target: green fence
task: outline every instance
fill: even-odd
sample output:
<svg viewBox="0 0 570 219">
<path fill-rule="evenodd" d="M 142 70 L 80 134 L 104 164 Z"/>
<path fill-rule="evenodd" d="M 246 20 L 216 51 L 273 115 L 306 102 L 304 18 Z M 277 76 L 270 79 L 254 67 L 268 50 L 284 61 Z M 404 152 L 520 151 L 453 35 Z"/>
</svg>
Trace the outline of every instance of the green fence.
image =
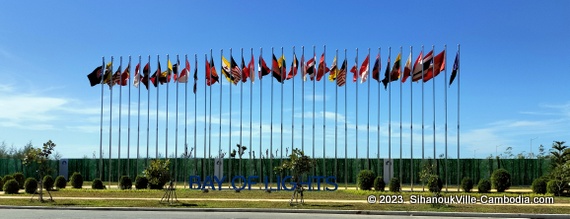
<svg viewBox="0 0 570 219">
<path fill-rule="evenodd" d="M 437 159 L 438 174 L 443 178 L 447 178 L 450 185 L 457 184 L 458 177 L 470 177 L 476 182 L 484 178 L 490 178 L 492 171 L 500 167 L 506 169 L 511 173 L 513 185 L 530 185 L 533 180 L 548 173 L 551 162 L 547 159 L 502 159 L 498 161 L 494 159 L 459 159 L 459 169 L 457 169 L 457 159 Z M 97 159 L 68 159 L 68 178 L 74 172 L 81 172 L 87 182 L 100 177 L 105 181 L 110 180 L 114 182 L 118 181 L 119 176 L 126 175 L 133 177 L 140 175 L 147 165 L 147 159 L 122 159 L 102 160 L 102 172 L 100 172 L 101 161 Z M 383 175 L 383 159 L 328 159 L 316 159 L 316 166 L 312 175 L 321 176 L 335 176 L 340 187 L 346 182 L 350 184 L 355 183 L 358 172 L 363 169 L 371 169 L 378 175 Z M 261 160 L 257 159 L 223 159 L 223 165 L 224 175 L 229 178 L 237 175 L 267 177 L 274 179 L 273 167 L 280 165 L 281 159 L 265 159 Z M 213 159 L 171 159 L 171 170 L 178 181 L 187 181 L 190 175 L 197 175 L 203 177 L 213 174 L 215 164 Z M 411 183 L 413 177 L 413 184 L 421 184 L 419 174 L 423 165 L 429 160 L 413 159 L 393 159 L 393 167 L 394 177 L 401 177 L 403 185 Z M 27 177 L 37 177 L 35 165 L 23 166 L 21 160 L 11 159 L 0 159 L 0 176 L 21 172 Z M 49 165 L 54 170 L 50 174 L 54 177 L 58 176 L 59 161 L 50 161 Z"/>
</svg>

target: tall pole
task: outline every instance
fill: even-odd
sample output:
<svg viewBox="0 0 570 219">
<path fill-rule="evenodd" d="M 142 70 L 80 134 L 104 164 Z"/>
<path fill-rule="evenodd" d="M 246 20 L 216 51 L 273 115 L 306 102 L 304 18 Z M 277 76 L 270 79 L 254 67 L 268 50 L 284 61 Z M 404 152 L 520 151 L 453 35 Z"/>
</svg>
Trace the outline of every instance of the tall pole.
<svg viewBox="0 0 570 219">
<path fill-rule="evenodd" d="M 291 152 L 292 152 L 295 146 L 294 141 L 294 122 L 295 116 L 294 118 L 295 108 L 295 74 L 296 76 L 294 69 L 291 69 L 293 75 L 291 79 L 292 81 L 292 104 L 291 123 Z M 292 61 L 295 62 L 296 56 L 295 50 L 295 46 L 292 47 L 293 53 L 293 57 L 294 57 Z M 293 67 L 296 68 L 297 68 L 297 66 Z"/>
<path fill-rule="evenodd" d="M 326 89 L 326 83 L 327 79 L 323 80 L 323 128 L 322 132 L 323 138 L 323 150 L 322 148 L 323 155 L 322 160 L 323 158 L 323 170 L 322 174 L 323 176 L 327 176 L 326 171 L 326 158 L 325 160 L 326 154 L 326 105 L 326 94 L 327 96 Z M 326 61 L 322 62 L 325 66 L 321 69 L 323 69 L 323 76 L 326 72 Z M 326 60 L 326 44 L 324 47 L 323 56 Z"/>
<path fill-rule="evenodd" d="M 197 165 L 197 155 L 196 157 L 197 151 L 197 109 L 198 111 L 197 104 L 197 94 L 196 96 L 197 88 L 197 79 L 198 81 L 197 73 L 198 65 L 197 54 L 195 54 L 194 75 L 194 84 L 193 88 L 194 94 L 194 134 L 193 138 L 194 140 L 194 144 L 192 150 L 190 150 L 194 153 L 192 154 L 187 155 L 192 157 L 194 161 L 193 175 L 196 175 Z M 187 124 L 187 98 L 188 94 L 187 93 L 188 81 L 185 85 L 185 140 L 185 144 L 187 147 L 187 128 L 186 130 Z M 205 137 L 206 139 L 205 125 L 204 127 L 204 145 L 206 144 Z M 185 60 L 187 60 L 187 56 L 185 54 Z M 207 100 L 204 100 L 204 106 L 206 107 L 205 101 Z M 204 113 L 205 114 L 206 113 L 206 109 L 205 108 Z M 188 70 L 187 74 L 191 73 Z M 203 79 L 207 80 L 209 79 L 205 78 Z M 205 91 L 204 89 L 204 95 L 205 93 L 206 89 Z M 205 94 L 204 97 L 206 97 Z"/>
<path fill-rule="evenodd" d="M 356 133 L 355 131 L 356 136 L 355 141 L 355 161 L 358 162 L 358 169 L 360 169 L 360 163 L 358 160 L 358 117 L 359 113 L 358 108 L 359 103 L 358 102 L 358 82 L 357 80 L 355 85 L 356 87 L 356 98 L 355 96 L 356 102 L 356 111 L 355 116 L 356 118 L 355 123 L 355 127 Z M 355 62 L 356 70 L 355 74 L 356 74 L 359 76 L 358 59 L 358 48 L 356 48 L 356 53 Z"/>
<path fill-rule="evenodd" d="M 240 137 L 239 143 L 240 141 L 240 148 L 243 144 L 243 138 L 242 134 L 243 126 L 243 83 L 240 83 L 240 130 L 239 128 L 240 135 L 239 139 Z M 242 167 L 242 163 L 241 158 L 240 156 L 239 165 L 238 174 L 241 175 Z M 240 51 L 242 60 L 243 60 L 243 49 L 242 47 Z M 242 78 L 243 76 L 243 71 L 241 76 Z M 238 83 L 240 82 L 238 79 Z M 248 146 L 251 147 L 251 146 L 252 145 Z"/>
<path fill-rule="evenodd" d="M 334 167 L 334 175 L 338 177 L 338 160 L 337 162 L 338 156 L 338 107 L 338 86 L 335 85 L 335 121 L 334 125 L 335 135 L 335 143 L 334 162 L 335 160 Z M 335 52 L 335 58 L 337 62 L 333 64 L 337 65 L 337 70 L 338 68 L 338 48 Z M 335 80 L 338 80 L 339 75 L 338 74 L 338 70 L 335 73 Z"/>
<path fill-rule="evenodd" d="M 233 83 L 233 79 L 229 84 L 229 100 L 229 135 L 228 146 L 229 148 L 228 153 L 230 153 L 232 144 L 232 98 Z M 232 171 L 232 161 L 231 156 L 229 160 L 229 164 L 228 169 L 229 167 L 228 175 L 228 179 L 231 179 Z M 233 56 L 232 52 L 232 48 L 230 48 L 230 60 Z M 231 65 L 230 63 L 230 68 L 228 73 L 231 75 Z M 237 156 L 239 156 L 239 148 L 237 151 Z M 220 139 L 221 137 L 221 130 L 220 132 Z M 221 126 L 221 122 L 220 120 L 220 124 Z M 221 115 L 220 118 L 221 120 Z"/>
<path fill-rule="evenodd" d="M 345 116 L 344 123 L 344 146 L 345 152 L 344 150 L 345 158 L 344 172 L 345 186 L 345 190 L 347 189 L 348 181 L 348 158 L 347 160 L 348 154 L 347 156 L 348 150 L 348 135 L 347 131 L 348 123 L 347 114 L 348 116 L 347 109 L 347 90 L 348 84 L 347 86 L 346 82 L 348 82 L 348 72 L 345 72 L 344 76 L 346 81 L 344 86 L 344 112 Z M 348 59 L 347 58 L 347 49 L 345 49 L 344 52 L 344 60 Z M 348 66 L 345 67 L 348 69 Z"/>
<path fill-rule="evenodd" d="M 433 131 L 433 156 L 435 163 L 436 173 L 439 177 L 439 168 L 438 161 L 436 153 L 436 128 L 435 130 L 436 122 L 435 104 L 435 67 L 434 69 L 435 64 L 433 65 L 432 66 L 432 87 L 433 99 L 432 97 L 433 105 L 433 123 L 432 127 Z M 432 51 L 434 51 L 435 53 L 434 47 L 432 44 Z"/>
<path fill-rule="evenodd" d="M 315 112 L 316 106 L 315 108 L 316 96 L 316 91 L 315 93 L 316 87 L 316 81 L 318 70 L 317 66 L 316 65 L 317 60 L 316 59 L 316 52 L 314 44 L 313 46 L 313 55 L 315 66 L 313 71 L 314 77 L 312 77 L 313 84 L 312 89 L 313 94 L 312 105 L 312 153 L 312 157 L 315 158 L 315 123 L 316 119 Z M 313 168 L 313 175 L 316 175 L 316 168 Z"/>
<path fill-rule="evenodd" d="M 457 178 L 457 185 L 460 185 L 460 157 L 460 80 L 461 76 L 460 72 L 460 68 L 458 68 L 457 77 L 457 173 L 458 171 Z M 460 46 L 459 43 L 457 47 L 458 55 L 458 63 L 460 67 Z M 459 187 L 457 189 L 459 192 Z"/>
<path fill-rule="evenodd" d="M 253 146 L 252 142 L 253 136 L 252 131 L 253 133 L 253 123 L 252 125 L 253 112 L 252 110 L 253 106 L 252 102 L 253 98 L 253 80 L 252 80 L 255 76 L 254 70 L 249 68 L 249 65 L 248 68 L 250 79 L 250 84 L 249 89 L 250 93 L 249 108 L 250 111 L 249 116 L 250 121 L 249 132 L 249 144 L 251 148 L 251 150 L 253 150 Z M 250 55 L 252 60 L 249 62 L 252 62 L 254 57 L 253 54 L 253 48 L 250 48 Z M 260 160 L 261 158 L 261 148 L 258 152 L 260 156 Z M 261 172 L 256 175 L 260 176 Z"/>
<path fill-rule="evenodd" d="M 108 180 L 108 184 L 111 185 L 112 175 L 111 154 L 112 156 L 112 114 L 113 116 L 112 105 L 113 94 L 112 90 L 113 80 L 112 76 L 113 72 L 112 71 L 110 72 L 111 76 L 111 81 L 109 81 L 110 85 L 110 99 L 109 104 L 110 102 L 109 109 L 109 114 L 110 112 L 109 119 L 109 144 L 108 148 L 109 156 L 109 161 L 108 159 L 109 167 Z M 113 56 L 111 56 L 111 63 L 113 63 Z M 113 64 L 111 64 L 111 69 L 113 69 Z"/>
<path fill-rule="evenodd" d="M 147 120 L 146 139 L 146 154 L 145 167 L 148 167 L 149 154 L 150 140 L 150 82 L 150 63 L 151 57 L 149 54 L 148 59 L 149 68 L 146 76 L 147 86 Z"/>
<path fill-rule="evenodd" d="M 121 123 L 122 119 L 122 84 L 120 80 L 122 79 L 122 55 L 120 58 L 120 66 L 118 70 L 119 74 L 119 84 L 118 82 L 119 90 L 119 101 L 118 128 L 118 146 L 117 169 L 117 176 L 119 177 L 121 174 L 121 159 L 120 161 L 121 155 L 121 139 L 122 135 L 121 133 L 122 127 Z M 113 80 L 115 80 L 114 77 Z"/>
<path fill-rule="evenodd" d="M 424 76 L 424 70 L 423 65 L 425 64 L 423 59 L 425 58 L 423 57 L 421 57 L 421 61 L 420 62 L 422 67 L 422 71 L 421 73 L 422 75 L 421 80 L 422 90 L 421 95 L 422 93 L 422 99 L 421 103 L 422 107 L 422 132 L 422 165 L 425 159 L 425 135 L 424 137 L 425 132 L 424 119 L 425 112 L 424 96 L 424 85 L 425 83 L 423 82 Z M 422 181 L 422 191 L 425 191 L 424 183 Z M 422 45 L 421 51 L 422 50 L 421 54 L 423 54 L 424 50 L 424 46 Z"/>
<path fill-rule="evenodd" d="M 136 172 L 138 175 L 139 171 L 139 167 L 140 151 L 140 104 L 141 100 L 140 96 L 141 96 L 140 90 L 141 84 L 140 86 L 141 78 L 141 70 L 140 72 L 141 66 L 142 58 L 139 54 L 139 60 L 138 65 L 139 67 L 137 72 L 136 73 L 138 78 L 137 79 L 139 84 L 137 86 L 138 93 L 137 120 L 137 152 L 135 166 L 136 164 Z"/>
<path fill-rule="evenodd" d="M 281 63 L 280 69 L 281 81 L 281 101 L 280 106 L 281 110 L 280 115 L 280 142 L 281 146 L 280 151 L 280 165 L 282 165 L 283 161 L 283 87 L 286 76 L 286 75 L 283 74 L 283 69 L 281 69 L 286 67 L 284 58 Z M 284 57 L 284 54 L 283 47 L 281 47 L 281 57 Z"/>
<path fill-rule="evenodd" d="M 158 147 L 159 145 L 159 92 L 160 88 L 159 83 L 159 75 L 161 74 L 160 70 L 162 69 L 158 69 L 157 72 L 155 80 L 157 84 L 156 107 L 156 138 L 155 155 L 155 159 L 158 159 L 159 157 Z M 157 65 L 160 66 L 160 59 L 158 54 L 157 57 Z"/>
<path fill-rule="evenodd" d="M 270 166 L 274 165 L 273 164 L 273 93 L 274 93 L 273 89 L 274 85 L 274 81 L 273 78 L 270 78 L 271 82 L 270 87 L 270 154 L 269 152 L 270 159 Z M 273 175 L 273 171 L 269 171 L 270 173 L 270 183 L 272 184 Z M 272 46 L 272 55 L 274 58 L 274 49 Z M 272 63 L 272 67 L 271 71 L 273 71 L 273 61 Z"/>
<path fill-rule="evenodd" d="M 204 90 L 206 93 L 206 87 L 210 88 L 209 89 L 209 99 L 208 97 L 209 104 L 208 133 L 208 147 L 211 152 L 211 144 L 212 138 L 211 134 L 212 128 L 212 88 L 211 84 L 207 86 L 206 85 Z M 207 165 L 203 163 L 207 161 L 206 143 L 204 143 L 203 159 L 202 166 L 202 174 L 205 178 L 206 176 L 206 170 L 205 172 Z M 205 67 L 209 69 L 205 71 L 210 73 L 210 74 L 206 76 L 210 77 L 204 80 L 209 82 L 206 83 L 211 83 L 211 66 L 207 66 Z M 212 54 L 212 48 L 210 51 L 210 56 L 213 61 Z M 206 112 L 206 104 L 204 104 L 204 112 Z M 206 54 L 205 53 L 205 57 L 206 63 L 208 59 Z M 204 142 L 206 142 L 206 137 L 204 137 Z M 212 63 L 209 63 L 209 65 L 212 65 Z M 203 128 L 206 129 L 206 125 Z"/>
<path fill-rule="evenodd" d="M 219 101 L 219 115 L 218 119 L 219 123 L 219 132 L 218 134 L 219 136 L 218 141 L 219 139 L 218 147 L 217 156 L 221 158 L 221 148 L 222 142 L 221 138 L 222 132 L 222 86 L 221 82 L 224 80 L 218 80 L 220 81 L 219 86 L 220 84 Z M 223 71 L 223 49 L 221 49 L 220 52 L 220 70 Z M 210 159 L 209 164 L 210 169 L 210 173 L 211 177 L 213 175 L 212 170 L 212 162 Z M 231 151 L 231 133 L 230 136 L 230 140 L 228 145 L 229 146 Z M 230 109 L 230 123 L 231 121 L 231 108 Z M 230 94 L 231 92 L 231 82 L 230 84 Z M 212 156 L 211 152 L 209 156 Z M 230 107 L 231 107 L 231 103 L 230 102 Z M 230 100 L 231 102 L 231 98 L 230 96 Z M 230 153 L 230 151 L 227 152 Z M 231 123 L 230 126 L 231 128 Z"/>
<path fill-rule="evenodd" d="M 413 147 L 413 81 L 410 81 L 410 184 L 411 190 L 413 193 L 414 177 L 414 168 Z M 413 48 L 414 47 L 410 46 L 410 60 L 412 56 L 413 58 Z M 410 74 L 412 74 L 411 77 L 413 77 L 413 67 L 411 67 Z"/>
<path fill-rule="evenodd" d="M 400 98 L 399 102 L 400 106 L 400 114 L 399 112 L 400 120 L 400 124 L 399 128 L 400 128 L 399 132 L 400 136 L 400 149 L 399 154 L 400 152 L 399 167 L 399 178 L 402 182 L 403 180 L 403 160 L 402 162 L 403 157 L 402 155 L 403 151 L 402 146 L 403 148 L 402 129 L 402 83 L 399 83 L 399 93 Z M 400 59 L 398 65 L 398 69 L 400 75 L 401 73 L 401 64 L 402 60 Z M 400 57 L 401 58 L 402 50 L 402 46 L 400 46 L 399 58 Z M 399 75 L 398 77 L 400 78 L 403 76 Z"/>
<path fill-rule="evenodd" d="M 170 65 L 167 64 L 167 75 L 165 81 L 166 79 L 166 110 L 165 117 L 166 115 L 165 128 L 165 157 L 167 160 L 169 156 L 168 153 L 168 140 L 169 116 L 169 103 L 168 105 L 169 99 L 169 89 L 170 75 L 171 73 L 169 67 L 170 69 Z M 167 56 L 167 63 L 170 63 L 170 59 L 168 53 Z"/>
<path fill-rule="evenodd" d="M 367 152 L 366 169 L 368 170 L 372 169 L 370 167 L 370 82 L 371 84 L 370 80 L 367 80 L 367 100 L 368 98 L 367 105 Z M 368 48 L 368 58 L 370 55 L 370 48 Z M 366 78 L 368 78 L 368 75 L 366 75 Z"/>
<path fill-rule="evenodd" d="M 380 80 L 377 80 L 378 85 L 377 102 L 377 107 L 378 111 L 377 115 L 377 172 L 379 175 L 382 166 L 380 160 L 380 144 L 381 146 L 380 139 L 380 133 L 381 111 L 380 104 L 381 106 L 381 94 L 380 96 L 381 87 Z M 381 59 L 381 48 L 378 48 L 378 58 Z M 378 70 L 380 75 L 381 69 L 381 67 L 379 66 Z M 379 60 L 379 65 L 381 65 L 381 60 Z"/>
<path fill-rule="evenodd" d="M 174 181 L 177 182 L 178 180 L 177 176 L 178 168 L 178 141 L 179 117 L 178 113 L 179 107 L 178 103 L 179 101 L 179 95 L 178 70 L 180 68 L 180 64 L 179 55 L 176 55 L 177 62 L 177 66 L 176 71 L 173 72 L 175 78 L 176 76 L 177 80 L 176 82 L 175 80 L 176 86 L 176 90 L 175 97 L 176 101 L 175 108 L 176 108 L 175 113 L 175 145 L 174 162 Z"/>
<path fill-rule="evenodd" d="M 392 86 L 390 82 L 392 81 L 390 69 L 388 69 L 388 87 L 389 91 L 388 98 L 389 107 L 388 108 L 388 115 L 389 119 L 388 128 L 388 159 L 390 163 L 388 164 L 390 165 L 389 170 L 388 177 L 391 179 L 393 171 L 393 163 L 391 155 L 392 155 L 391 130 L 392 132 L 391 125 L 391 96 Z M 389 47 L 388 61 L 389 60 L 391 60 L 391 47 Z"/>
<path fill-rule="evenodd" d="M 263 92 L 262 81 L 262 68 L 261 64 L 262 56 L 262 48 L 260 48 L 260 52 L 258 64 L 259 73 L 259 81 L 260 85 L 259 96 L 259 133 L 260 131 L 259 138 L 259 145 L 260 161 L 259 159 L 260 166 L 259 164 L 260 170 L 260 177 L 263 177 L 263 170 L 262 165 L 263 167 L 262 159 L 262 146 L 263 126 L 262 128 L 263 120 L 263 112 L 262 108 L 263 104 L 262 97 Z M 268 156 L 268 154 L 265 155 Z"/>
<path fill-rule="evenodd" d="M 448 104 L 447 100 L 448 96 L 447 91 L 447 68 L 445 68 L 443 85 L 444 83 L 445 111 L 445 164 L 445 168 L 444 173 L 445 171 L 445 182 L 446 192 L 448 192 L 448 179 L 449 175 L 448 168 Z M 444 58 L 444 63 L 446 63 L 447 59 L 447 47 L 445 44 L 444 49 L 445 53 Z"/>
<path fill-rule="evenodd" d="M 130 116 L 131 110 L 131 86 L 129 86 L 128 82 L 130 82 L 131 62 L 131 56 L 129 56 L 128 70 L 126 71 L 130 74 L 126 76 L 128 77 L 128 78 L 126 86 L 128 86 L 128 120 L 127 139 L 127 176 L 130 176 L 130 145 L 131 121 L 131 114 Z M 121 176 L 119 173 L 119 177 Z"/>
<path fill-rule="evenodd" d="M 302 107 L 302 111 L 301 115 L 302 119 L 301 130 L 301 144 L 302 150 L 304 153 L 304 142 L 305 130 L 304 132 L 305 126 L 305 122 L 304 118 L 305 112 L 305 103 L 304 99 L 305 91 L 305 82 L 306 76 L 305 74 L 306 72 L 304 60 L 304 46 L 302 46 L 302 55 L 301 64 L 302 82 L 301 87 L 302 93 L 301 97 L 302 102 L 301 103 Z"/>
<path fill-rule="evenodd" d="M 104 75 L 107 69 L 106 68 L 105 61 L 105 57 L 102 57 L 101 78 L 100 84 L 101 84 L 100 106 L 100 140 L 99 144 L 100 148 L 99 159 L 99 178 L 103 180 L 103 158 L 102 160 L 103 154 L 103 113 L 104 102 L 103 98 L 104 90 Z"/>
</svg>

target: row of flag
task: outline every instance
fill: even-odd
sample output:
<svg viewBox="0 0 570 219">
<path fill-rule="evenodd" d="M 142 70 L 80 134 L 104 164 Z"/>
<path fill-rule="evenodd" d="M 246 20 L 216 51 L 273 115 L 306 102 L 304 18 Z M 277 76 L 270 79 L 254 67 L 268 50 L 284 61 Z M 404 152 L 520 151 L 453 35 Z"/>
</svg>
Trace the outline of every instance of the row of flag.
<svg viewBox="0 0 570 219">
<path fill-rule="evenodd" d="M 400 80 L 403 84 L 410 76 L 413 82 L 421 81 L 426 82 L 435 77 L 446 68 L 446 49 L 434 56 L 432 50 L 424 55 L 422 50 L 412 66 L 412 54 L 410 53 L 404 66 L 403 73 L 401 67 L 401 51 L 397 56 L 392 67 L 390 57 L 388 58 L 383 80 L 380 80 L 381 59 L 380 54 L 377 55 L 372 68 L 372 78 L 383 84 L 386 89 L 389 82 Z M 136 65 L 133 85 L 138 88 L 141 81 L 148 90 L 150 83 L 155 87 L 172 81 L 180 83 L 187 83 L 190 70 L 190 64 L 186 56 L 184 68 L 179 72 L 180 64 L 178 59 L 174 65 L 167 59 L 167 69 L 163 72 L 159 61 L 154 73 L 150 75 L 150 60 L 142 69 L 141 75 L 141 61 Z M 346 85 L 348 66 L 346 56 L 339 69 L 337 62 L 337 55 L 333 59 L 333 63 L 328 68 L 325 59 L 325 52 L 320 57 L 317 66 L 315 55 L 305 62 L 304 53 L 301 57 L 300 65 L 303 81 L 308 79 L 319 81 L 329 72 L 328 79 L 340 86 Z M 98 84 L 108 84 L 110 88 L 117 84 L 121 86 L 128 85 L 130 74 L 131 65 L 130 60 L 127 66 L 123 71 L 121 65 L 113 74 L 113 62 L 97 67 L 87 76 L 92 87 Z M 246 65 L 243 55 L 239 66 L 232 55 L 228 61 L 222 54 L 221 63 L 221 71 L 226 80 L 231 83 L 247 82 L 248 77 L 253 84 L 255 77 L 255 61 L 252 53 L 250 60 Z M 297 76 L 299 62 L 295 53 L 289 71 L 287 72 L 285 56 L 278 58 L 273 53 L 271 69 L 260 54 L 258 64 L 258 78 L 271 74 L 280 84 Z M 360 66 L 355 62 L 350 71 L 353 75 L 352 81 L 356 83 L 359 77 L 362 84 L 367 80 L 369 73 L 370 56 L 368 54 Z M 212 55 L 209 61 L 206 55 L 205 62 L 205 71 L 206 85 L 210 86 L 220 81 Z M 457 52 L 455 58 L 449 84 L 450 86 L 456 77 L 459 67 L 459 52 Z M 198 75 L 196 67 L 193 74 L 194 82 L 193 90 L 196 94 Z"/>
</svg>

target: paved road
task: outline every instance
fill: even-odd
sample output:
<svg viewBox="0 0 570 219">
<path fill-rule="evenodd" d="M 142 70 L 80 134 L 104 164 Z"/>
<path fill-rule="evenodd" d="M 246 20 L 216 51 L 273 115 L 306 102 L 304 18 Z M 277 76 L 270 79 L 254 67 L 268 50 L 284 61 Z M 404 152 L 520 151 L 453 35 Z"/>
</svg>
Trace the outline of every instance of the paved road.
<svg viewBox="0 0 570 219">
<path fill-rule="evenodd" d="M 306 218 L 317 219 L 366 218 L 372 218 L 421 219 L 435 219 L 439 218 L 454 219 L 465 219 L 488 218 L 490 217 L 447 217 L 437 216 L 381 215 L 342 214 L 308 213 L 282 213 L 260 212 L 225 212 L 203 211 L 185 211 L 177 210 L 167 211 L 159 210 L 161 211 L 129 210 L 116 210 L 112 209 L 102 210 L 73 210 L 61 209 L 0 209 L 0 218 L 23 219 L 72 219 L 78 219 L 82 218 L 95 219 L 99 218 L 103 219 L 148 219 L 165 218 L 180 219 L 195 218 L 222 219 L 235 218 L 239 219 L 243 218 L 262 219 L 268 218 L 275 219 L 293 219 Z"/>
</svg>

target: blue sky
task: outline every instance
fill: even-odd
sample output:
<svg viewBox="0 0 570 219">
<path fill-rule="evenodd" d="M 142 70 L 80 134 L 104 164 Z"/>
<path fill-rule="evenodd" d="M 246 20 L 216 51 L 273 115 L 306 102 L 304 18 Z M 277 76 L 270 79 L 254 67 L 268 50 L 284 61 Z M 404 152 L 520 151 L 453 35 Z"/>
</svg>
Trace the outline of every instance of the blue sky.
<svg viewBox="0 0 570 219">
<path fill-rule="evenodd" d="M 425 47 L 426 53 L 433 45 L 438 53 L 447 45 L 447 74 L 450 74 L 457 45 L 461 44 L 461 106 L 460 111 L 461 157 L 484 157 L 512 146 L 514 154 L 527 153 L 532 149 L 535 154 L 540 143 L 549 149 L 553 140 L 570 140 L 570 103 L 568 86 L 570 63 L 570 31 L 567 1 L 550 1 L 546 3 L 531 1 L 411 1 L 392 3 L 384 1 L 193 1 L 5 1 L 0 12 L 0 115 L 0 140 L 10 146 L 21 147 L 31 141 L 35 147 L 50 139 L 57 144 L 56 151 L 69 158 L 99 155 L 100 109 L 101 87 L 90 87 L 86 75 L 101 64 L 101 57 L 115 57 L 115 69 L 121 56 L 125 67 L 129 54 L 135 63 L 141 54 L 144 64 L 149 54 L 155 67 L 158 54 L 164 69 L 167 53 L 171 57 L 189 55 L 194 70 L 194 53 L 198 58 L 199 81 L 197 98 L 198 116 L 194 118 L 194 94 L 188 93 L 188 144 L 194 145 L 194 120 L 197 126 L 197 156 L 204 154 L 204 127 L 210 120 L 209 114 L 204 113 L 204 104 L 210 100 L 210 91 L 204 91 L 204 55 L 212 51 L 220 73 L 220 49 L 228 59 L 231 47 L 235 58 L 240 59 L 239 49 L 244 48 L 247 62 L 252 47 L 257 61 L 261 47 L 265 61 L 271 60 L 271 47 L 280 55 L 282 46 L 289 66 L 291 61 L 293 45 L 300 60 L 301 47 L 305 46 L 305 57 L 311 56 L 314 45 L 318 57 L 326 47 L 326 63 L 330 65 L 337 49 L 342 60 L 346 48 L 349 65 L 353 65 L 357 47 L 359 65 L 370 50 L 373 58 L 380 47 L 383 70 L 390 55 L 393 61 L 402 46 L 404 63 L 413 46 L 413 59 Z M 303 138 L 306 152 L 322 158 L 324 138 L 326 147 L 325 156 L 334 157 L 335 146 L 338 150 L 337 156 L 344 157 L 344 142 L 347 137 L 349 157 L 355 157 L 358 143 L 358 158 L 366 157 L 369 144 L 369 157 L 376 157 L 379 142 L 381 157 L 388 157 L 388 138 L 392 136 L 392 157 L 400 157 L 400 96 L 402 96 L 403 157 L 410 157 L 410 123 L 413 128 L 413 157 L 422 157 L 421 83 L 413 83 L 413 99 L 410 107 L 410 82 L 403 84 L 401 94 L 398 82 L 391 83 L 391 120 L 388 113 L 389 95 L 374 80 L 370 85 L 371 97 L 368 103 L 368 83 L 358 84 L 358 121 L 356 117 L 356 84 L 349 82 L 347 86 L 347 112 L 344 111 L 344 87 L 338 89 L 338 97 L 333 82 L 319 81 L 315 88 L 315 107 L 313 111 L 313 82 L 305 82 L 305 93 L 301 93 L 301 77 L 297 76 L 295 82 L 287 81 L 283 86 L 285 103 L 281 104 L 281 84 L 274 82 L 273 119 L 273 151 L 293 145 L 301 147 Z M 270 80 L 267 76 L 263 81 L 263 100 L 259 100 L 260 80 L 255 82 L 251 91 L 248 83 L 232 87 L 222 78 L 222 111 L 220 115 L 220 84 L 212 85 L 212 155 L 220 146 L 219 130 L 222 123 L 221 150 L 240 142 L 239 119 L 243 114 L 243 144 L 249 146 L 249 117 L 253 116 L 252 147 L 259 157 L 259 136 L 262 136 L 262 152 L 271 146 Z M 131 105 L 131 157 L 136 157 L 138 91 L 131 86 L 131 103 L 127 101 L 129 88 L 124 86 L 119 104 L 119 87 L 114 87 L 113 95 L 112 157 L 118 156 L 118 112 L 121 105 L 121 157 L 127 157 L 128 106 Z M 150 116 L 150 156 L 155 157 L 156 133 L 156 89 L 152 87 L 149 104 L 144 88 L 141 97 L 141 157 L 146 157 L 146 117 Z M 184 140 L 183 85 L 179 89 L 178 149 L 175 148 L 175 84 L 169 84 L 168 157 L 176 150 L 182 153 Z M 437 155 L 445 153 L 444 73 L 435 78 L 435 142 Z M 457 157 L 457 83 L 448 88 L 448 153 L 451 158 Z M 433 157 L 433 82 L 424 83 L 425 157 Z M 160 87 L 159 118 L 159 154 L 166 155 L 166 87 Z M 104 87 L 103 149 L 108 157 L 109 137 L 109 89 Z M 302 115 L 305 115 L 305 136 L 301 135 Z M 313 112 L 315 116 L 314 153 L 312 126 Z M 243 96 L 243 110 L 241 114 L 239 102 Z M 260 101 L 264 113 L 259 117 Z M 335 114 L 338 131 L 335 139 Z M 375 93 L 380 95 L 380 109 Z M 253 107 L 250 114 L 250 92 Z M 338 98 L 339 109 L 334 109 Z M 345 121 L 349 130 L 344 132 Z M 233 100 L 230 110 L 229 97 Z M 150 112 L 145 109 L 150 104 Z"/>
</svg>

